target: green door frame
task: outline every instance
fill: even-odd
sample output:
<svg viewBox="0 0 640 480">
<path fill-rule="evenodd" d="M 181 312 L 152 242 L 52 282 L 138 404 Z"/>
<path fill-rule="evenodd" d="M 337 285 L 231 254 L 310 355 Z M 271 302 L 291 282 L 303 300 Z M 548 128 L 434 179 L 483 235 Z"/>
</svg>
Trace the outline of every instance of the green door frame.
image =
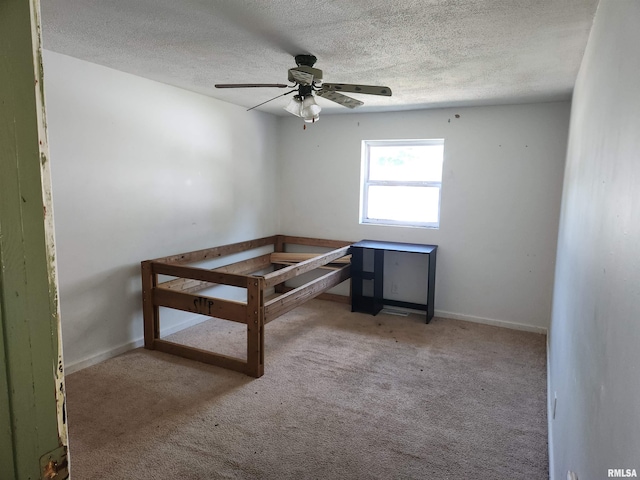
<svg viewBox="0 0 640 480">
<path fill-rule="evenodd" d="M 52 480 L 68 479 L 67 446 L 64 382 L 57 287 L 53 221 L 43 82 L 39 0 L 0 0 L 0 361 L 0 478 L 21 480 L 46 478 Z"/>
</svg>

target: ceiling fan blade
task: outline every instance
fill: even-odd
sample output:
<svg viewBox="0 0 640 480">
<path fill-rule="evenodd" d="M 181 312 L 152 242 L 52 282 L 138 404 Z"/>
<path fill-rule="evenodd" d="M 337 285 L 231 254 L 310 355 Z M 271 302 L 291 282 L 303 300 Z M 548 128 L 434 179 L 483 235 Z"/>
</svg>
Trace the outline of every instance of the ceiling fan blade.
<svg viewBox="0 0 640 480">
<path fill-rule="evenodd" d="M 328 91 L 332 91 L 356 93 L 376 95 L 387 96 L 391 96 L 392 94 L 390 87 L 384 86 L 358 85 L 354 84 L 330 83 L 323 83 L 322 89 Z"/>
<path fill-rule="evenodd" d="M 281 88 L 285 88 L 289 86 L 285 84 L 215 84 L 215 88 L 257 88 L 266 87 Z"/>
<path fill-rule="evenodd" d="M 252 107 L 246 110 L 248 111 L 252 110 L 276 99 L 290 94 L 296 92 L 296 90 L 291 90 L 288 92 L 286 92 L 283 94 L 278 95 L 266 101 Z"/>
<path fill-rule="evenodd" d="M 351 109 L 355 108 L 363 104 L 363 102 L 359 100 L 355 99 L 334 91 L 329 91 L 322 89 L 317 92 L 317 95 L 328 100 L 330 100 Z"/>
<path fill-rule="evenodd" d="M 289 79 L 301 85 L 311 85 L 314 80 L 314 73 L 306 72 L 298 68 L 290 68 L 289 71 Z"/>
</svg>

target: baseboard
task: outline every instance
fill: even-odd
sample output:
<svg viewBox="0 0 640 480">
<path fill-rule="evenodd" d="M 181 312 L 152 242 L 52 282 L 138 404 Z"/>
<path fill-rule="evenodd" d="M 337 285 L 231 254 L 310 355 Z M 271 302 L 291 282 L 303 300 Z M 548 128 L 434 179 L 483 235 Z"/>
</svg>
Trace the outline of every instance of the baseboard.
<svg viewBox="0 0 640 480">
<path fill-rule="evenodd" d="M 72 363 L 65 363 L 64 368 L 66 376 L 76 372 L 92 366 L 124 353 L 128 351 L 142 346 L 144 343 L 143 338 L 136 340 L 120 346 Z"/>
<path fill-rule="evenodd" d="M 76 372 L 92 366 L 117 356 L 144 345 L 144 338 L 138 338 L 138 339 L 81 360 L 71 363 L 65 363 L 65 375 L 69 375 Z M 198 316 L 194 316 L 171 327 L 161 329 L 161 335 L 165 337 L 177 332 L 198 324 L 208 320 L 209 318 Z"/>
<path fill-rule="evenodd" d="M 512 322 L 469 315 L 453 313 L 439 310 L 435 310 L 434 314 L 436 317 L 452 319 L 466 321 L 483 324 L 524 331 L 547 335 L 547 328 Z"/>
<path fill-rule="evenodd" d="M 65 363 L 65 374 L 68 375 L 97 364 L 124 353 L 130 350 L 141 347 L 144 343 L 143 337 L 128 343 L 72 363 Z M 437 317 L 466 321 L 537 333 L 547 335 L 547 329 L 543 327 L 539 327 L 511 322 L 449 312 L 436 310 L 434 315 Z M 168 328 L 164 328 L 161 332 L 163 337 L 167 336 L 205 321 L 209 319 L 201 316 L 195 316 Z M 412 310 L 404 309 L 397 309 L 412 312 Z"/>
</svg>

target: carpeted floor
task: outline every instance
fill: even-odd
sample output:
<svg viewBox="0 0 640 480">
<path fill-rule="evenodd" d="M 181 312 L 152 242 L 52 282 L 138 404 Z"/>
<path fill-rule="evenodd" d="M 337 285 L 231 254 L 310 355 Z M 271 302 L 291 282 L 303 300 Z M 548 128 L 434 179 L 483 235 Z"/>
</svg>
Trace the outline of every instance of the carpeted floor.
<svg viewBox="0 0 640 480">
<path fill-rule="evenodd" d="M 313 300 L 265 326 L 265 375 L 260 379 L 160 353 L 138 349 L 66 377 L 72 479 L 369 479 L 416 479 L 532 480 L 548 478 L 546 399 L 545 336 L 459 321 L 436 318 L 427 326 L 422 316 L 370 315 L 351 313 L 349 305 Z M 227 321 L 209 321 L 172 336 L 172 340 L 198 346 L 229 345 L 229 353 L 244 343 L 244 331 Z"/>
</svg>

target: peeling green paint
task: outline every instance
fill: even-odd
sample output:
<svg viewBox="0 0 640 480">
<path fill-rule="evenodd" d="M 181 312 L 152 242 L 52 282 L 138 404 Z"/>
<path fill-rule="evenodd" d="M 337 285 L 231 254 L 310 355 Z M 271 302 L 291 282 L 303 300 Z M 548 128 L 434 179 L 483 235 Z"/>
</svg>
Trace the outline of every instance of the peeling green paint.
<svg viewBox="0 0 640 480">
<path fill-rule="evenodd" d="M 50 311 L 52 315 L 52 322 L 55 326 L 57 331 L 57 344 L 54 352 L 57 356 L 53 371 L 56 385 L 56 405 L 59 441 L 62 446 L 68 445 L 66 418 L 66 404 L 61 329 L 55 249 L 55 230 L 53 216 L 53 209 L 50 166 L 48 160 L 48 142 L 46 108 L 44 81 L 44 65 L 42 51 L 42 35 L 40 15 L 40 0 L 31 0 L 32 31 L 32 38 L 34 49 L 34 66 L 35 80 L 38 87 L 35 91 L 36 95 L 36 103 L 40 106 L 36 110 L 38 118 L 39 138 L 38 145 L 40 150 L 42 189 L 42 194 L 44 206 L 44 218 L 45 244 L 47 252 L 47 265 L 49 284 Z"/>
<path fill-rule="evenodd" d="M 52 200 L 50 179 L 38 0 L 1 0 L 0 6 L 0 105 L 0 158 L 0 238 L 0 357 L 2 361 L 0 378 L 0 478 L 32 479 L 41 478 L 40 460 L 62 449 L 66 452 L 67 439 L 64 374 L 60 329 Z"/>
</svg>

